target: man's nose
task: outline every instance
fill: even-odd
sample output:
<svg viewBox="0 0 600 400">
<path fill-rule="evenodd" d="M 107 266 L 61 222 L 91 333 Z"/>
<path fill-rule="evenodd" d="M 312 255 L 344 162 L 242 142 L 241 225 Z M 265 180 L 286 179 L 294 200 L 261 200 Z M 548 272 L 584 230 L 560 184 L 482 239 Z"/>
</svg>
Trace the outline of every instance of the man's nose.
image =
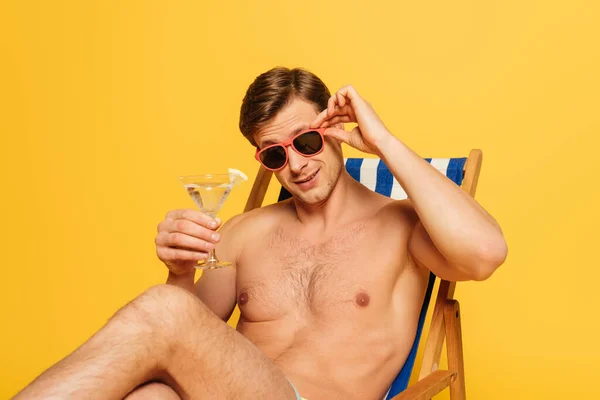
<svg viewBox="0 0 600 400">
<path fill-rule="evenodd" d="M 300 154 L 297 153 L 293 146 L 289 146 L 288 149 L 288 164 L 290 168 L 293 173 L 300 173 L 303 168 L 307 165 L 308 159 Z"/>
</svg>

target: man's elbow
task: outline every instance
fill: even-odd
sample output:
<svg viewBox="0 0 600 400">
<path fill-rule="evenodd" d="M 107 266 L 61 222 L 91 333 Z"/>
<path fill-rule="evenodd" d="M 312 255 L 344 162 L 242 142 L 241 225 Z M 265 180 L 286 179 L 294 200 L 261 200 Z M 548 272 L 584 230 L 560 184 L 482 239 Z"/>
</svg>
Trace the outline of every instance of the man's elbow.
<svg viewBox="0 0 600 400">
<path fill-rule="evenodd" d="M 500 238 L 481 248 L 474 274 L 473 280 L 478 281 L 484 281 L 491 277 L 496 270 L 498 268 L 505 262 L 508 252 L 507 242 L 502 238 Z"/>
</svg>

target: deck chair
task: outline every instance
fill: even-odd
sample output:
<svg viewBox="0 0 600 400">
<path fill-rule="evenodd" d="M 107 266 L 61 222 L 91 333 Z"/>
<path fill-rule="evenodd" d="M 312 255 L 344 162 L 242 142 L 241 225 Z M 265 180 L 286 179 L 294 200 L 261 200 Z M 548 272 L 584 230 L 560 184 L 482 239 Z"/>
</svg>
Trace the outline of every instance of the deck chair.
<svg viewBox="0 0 600 400">
<path fill-rule="evenodd" d="M 407 387 L 413 369 L 426 316 L 437 276 L 430 274 L 426 295 L 421 310 L 415 339 L 408 357 L 403 366 L 399 366 L 399 372 L 389 390 L 385 400 L 418 400 L 429 399 L 449 386 L 451 400 L 462 400 L 466 399 L 459 302 L 453 299 L 455 288 L 455 282 L 440 280 L 418 380 L 414 385 Z M 408 198 L 406 194 L 383 161 L 377 158 L 346 158 L 345 163 L 346 169 L 352 177 L 370 189 L 397 200 Z M 474 197 L 482 162 L 482 150 L 472 150 L 467 158 L 425 158 L 429 163 L 459 186 L 470 195 Z M 273 173 L 261 166 L 246 204 L 245 211 L 261 207 Z M 448 370 L 438 370 L 444 339 L 446 339 Z M 289 198 L 290 194 L 282 187 L 278 201 Z"/>
</svg>

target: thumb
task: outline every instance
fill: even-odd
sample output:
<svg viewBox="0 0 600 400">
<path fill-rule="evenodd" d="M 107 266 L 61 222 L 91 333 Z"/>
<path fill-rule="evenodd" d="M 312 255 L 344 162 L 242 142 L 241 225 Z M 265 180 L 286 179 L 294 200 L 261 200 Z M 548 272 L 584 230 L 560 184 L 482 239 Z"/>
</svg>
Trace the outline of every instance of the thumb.
<svg viewBox="0 0 600 400">
<path fill-rule="evenodd" d="M 336 127 L 330 127 L 325 130 L 324 133 L 326 136 L 330 136 L 341 142 L 348 144 L 349 133 L 346 131 L 342 129 L 340 129 Z"/>
</svg>

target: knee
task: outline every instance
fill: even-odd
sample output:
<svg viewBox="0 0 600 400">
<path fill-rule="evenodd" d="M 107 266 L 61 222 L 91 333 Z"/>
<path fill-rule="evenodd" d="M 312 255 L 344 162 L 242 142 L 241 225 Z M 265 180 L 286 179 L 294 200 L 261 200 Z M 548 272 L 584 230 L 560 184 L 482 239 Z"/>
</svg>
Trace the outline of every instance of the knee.
<svg viewBox="0 0 600 400">
<path fill-rule="evenodd" d="M 198 298 L 188 291 L 172 285 L 162 284 L 153 287 L 147 290 L 127 305 L 124 309 L 124 314 L 128 314 L 141 322 L 149 325 L 153 328 L 158 328 L 164 332 L 168 332 L 170 327 L 179 327 L 189 321 L 209 316 L 210 311 Z"/>
<path fill-rule="evenodd" d="M 167 385 L 160 383 L 156 382 L 152 382 L 141 386 L 137 388 L 127 396 L 124 400 L 182 400 L 179 396 L 172 388 Z"/>
<path fill-rule="evenodd" d="M 193 294 L 186 290 L 172 285 L 164 284 L 151 287 L 132 302 L 134 306 L 152 314 L 159 314 L 166 311 L 170 314 L 179 314 L 191 311 L 197 314 L 201 314 L 209 309 Z"/>
</svg>

